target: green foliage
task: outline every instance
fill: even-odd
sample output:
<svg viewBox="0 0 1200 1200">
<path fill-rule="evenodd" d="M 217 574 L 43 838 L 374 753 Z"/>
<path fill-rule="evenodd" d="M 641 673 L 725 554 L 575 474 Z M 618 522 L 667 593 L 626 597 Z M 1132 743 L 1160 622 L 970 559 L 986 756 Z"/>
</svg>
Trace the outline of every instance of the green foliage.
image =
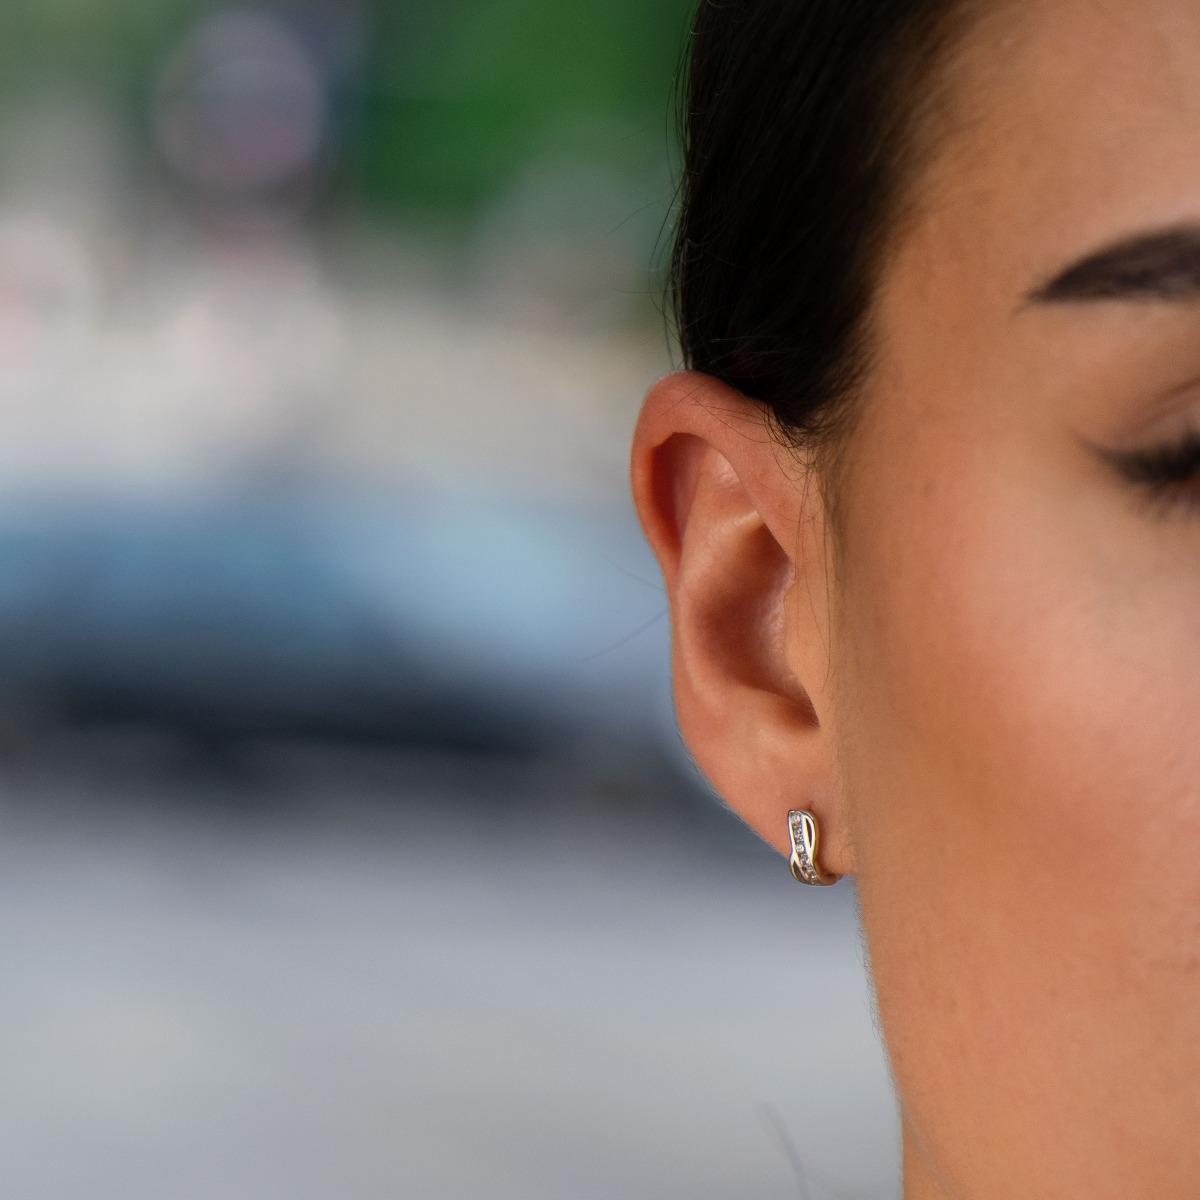
<svg viewBox="0 0 1200 1200">
<path fill-rule="evenodd" d="M 0 12 L 0 97 L 43 83 L 63 82 L 143 93 L 156 58 L 179 30 L 207 7 L 198 0 L 4 0 Z"/>
<path fill-rule="evenodd" d="M 690 0 L 455 0 L 439 5 L 393 5 L 381 13 L 357 156 L 365 196 L 376 203 L 473 208 L 530 158 L 573 142 L 573 151 L 639 174 L 661 160 L 669 139 L 669 97 Z"/>
<path fill-rule="evenodd" d="M 564 148 L 637 176 L 656 170 L 669 143 L 669 97 L 691 0 L 377 0 L 365 3 L 369 38 L 368 56 L 347 126 L 346 180 L 367 204 L 381 211 L 422 209 L 469 214 L 536 156 Z M 219 6 L 200 0 L 4 0 L 0 18 L 0 103 L 31 86 L 99 86 L 126 104 L 142 127 L 158 66 L 176 39 L 202 14 Z"/>
</svg>

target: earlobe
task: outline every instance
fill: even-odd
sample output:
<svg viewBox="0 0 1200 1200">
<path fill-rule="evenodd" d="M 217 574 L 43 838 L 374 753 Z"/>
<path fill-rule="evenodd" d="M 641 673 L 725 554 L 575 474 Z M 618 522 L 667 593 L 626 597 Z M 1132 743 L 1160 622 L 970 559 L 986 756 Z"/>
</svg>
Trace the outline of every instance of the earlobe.
<svg viewBox="0 0 1200 1200">
<path fill-rule="evenodd" d="M 716 380 L 690 372 L 667 376 L 648 393 L 635 437 L 632 468 L 635 501 L 644 527 L 662 568 L 670 602 L 673 644 L 673 680 L 679 725 L 695 759 L 725 800 L 762 836 L 785 854 L 790 850 L 788 812 L 802 809 L 819 815 L 824 840 L 823 859 L 830 873 L 845 874 L 852 869 L 833 769 L 828 686 L 825 550 L 819 488 L 807 486 L 794 457 L 772 437 L 763 409 Z"/>
</svg>

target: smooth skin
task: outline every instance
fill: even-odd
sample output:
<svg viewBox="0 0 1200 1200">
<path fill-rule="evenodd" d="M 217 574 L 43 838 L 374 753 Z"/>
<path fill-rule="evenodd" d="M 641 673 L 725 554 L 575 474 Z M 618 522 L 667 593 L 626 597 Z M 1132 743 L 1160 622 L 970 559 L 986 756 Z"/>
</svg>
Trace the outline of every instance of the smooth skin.
<svg viewBox="0 0 1200 1200">
<path fill-rule="evenodd" d="M 1052 0 L 997 6 L 976 28 L 956 73 L 953 104 L 884 274 L 875 321 L 877 353 L 833 488 L 771 436 L 760 407 L 707 376 L 675 373 L 651 389 L 634 438 L 634 497 L 667 581 L 674 635 L 674 686 L 682 730 L 700 765 L 746 822 L 784 852 L 788 809 L 809 808 L 821 820 L 825 869 L 856 876 L 875 989 L 903 1116 L 906 1200 L 1193 1200 L 1200 1195 L 1200 482 L 1153 494 L 1115 469 L 1102 451 L 1139 452 L 1200 429 L 1200 299 L 1190 291 L 1045 304 L 1028 298 L 1071 262 L 1146 231 L 1200 226 L 1200 1 Z"/>
</svg>

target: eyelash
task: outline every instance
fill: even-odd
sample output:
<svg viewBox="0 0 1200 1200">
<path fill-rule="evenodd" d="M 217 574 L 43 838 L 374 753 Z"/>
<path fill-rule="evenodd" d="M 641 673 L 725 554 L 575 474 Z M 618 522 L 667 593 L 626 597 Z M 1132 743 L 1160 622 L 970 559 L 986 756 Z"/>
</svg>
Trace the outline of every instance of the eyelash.
<svg viewBox="0 0 1200 1200">
<path fill-rule="evenodd" d="M 1200 510 L 1200 431 L 1190 431 L 1179 440 L 1149 449 L 1130 452 L 1111 452 L 1106 456 L 1129 483 L 1142 489 L 1154 504 L 1170 509 L 1180 505 Z"/>
</svg>

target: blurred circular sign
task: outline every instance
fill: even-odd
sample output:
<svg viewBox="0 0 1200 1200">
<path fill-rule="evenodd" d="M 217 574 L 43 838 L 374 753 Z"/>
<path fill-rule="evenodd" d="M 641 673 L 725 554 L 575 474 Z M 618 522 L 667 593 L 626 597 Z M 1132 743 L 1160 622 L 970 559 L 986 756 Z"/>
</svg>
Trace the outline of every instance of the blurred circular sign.
<svg viewBox="0 0 1200 1200">
<path fill-rule="evenodd" d="M 180 177 L 199 188 L 233 197 L 248 197 L 284 186 L 314 169 L 322 147 L 327 120 L 326 81 L 295 33 L 279 19 L 245 11 L 226 11 L 207 18 L 170 56 L 159 80 L 154 132 L 160 153 Z"/>
</svg>

